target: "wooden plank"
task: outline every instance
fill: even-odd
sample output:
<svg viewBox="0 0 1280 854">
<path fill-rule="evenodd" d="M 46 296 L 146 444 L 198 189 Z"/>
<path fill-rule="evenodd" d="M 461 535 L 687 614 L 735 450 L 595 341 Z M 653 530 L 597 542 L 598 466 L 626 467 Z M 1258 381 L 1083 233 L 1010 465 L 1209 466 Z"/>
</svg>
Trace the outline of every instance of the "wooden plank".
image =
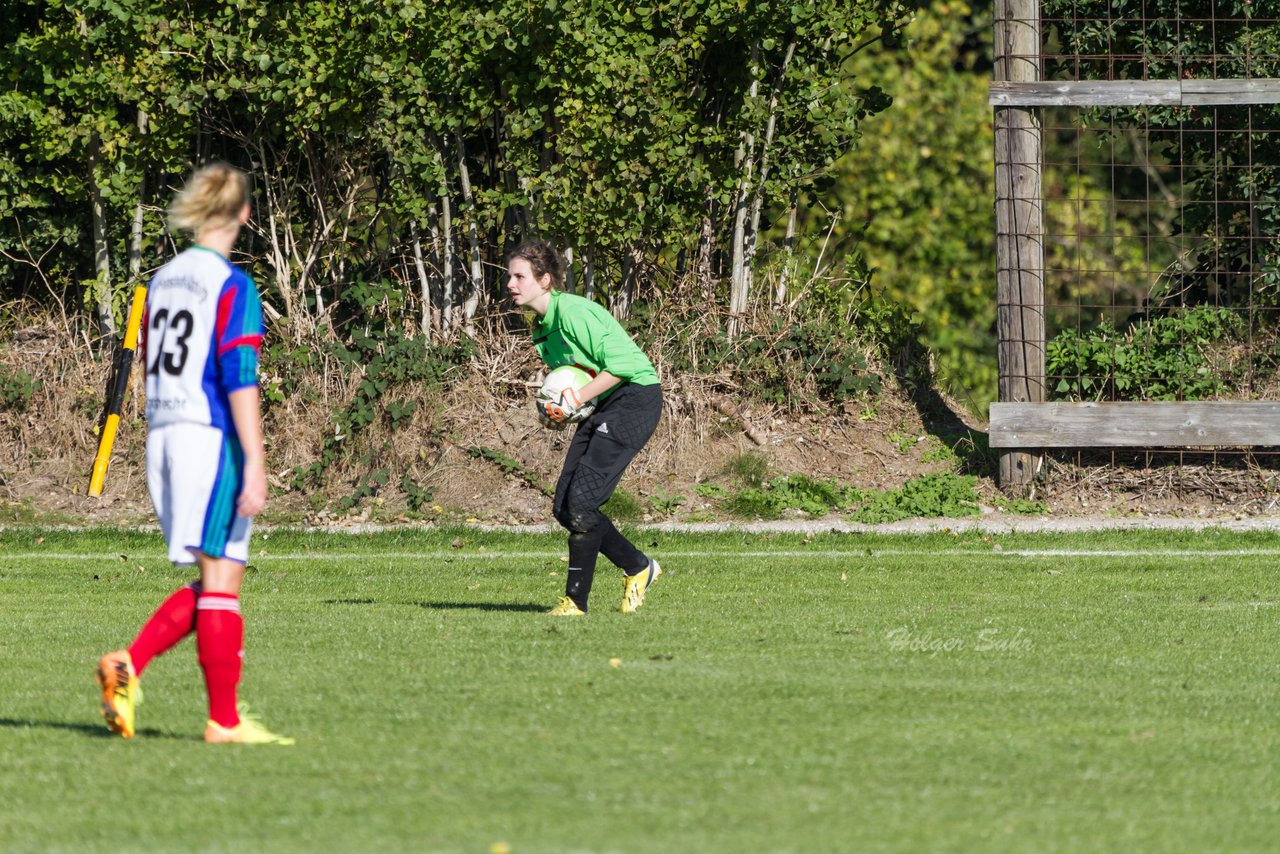
<svg viewBox="0 0 1280 854">
<path fill-rule="evenodd" d="M 1058 106 L 1093 107 L 1249 105 L 1280 103 L 1280 79 L 1261 78 L 1245 80 L 1080 81 L 994 81 L 989 88 L 989 104 L 998 107 L 1035 107 Z"/>
<path fill-rule="evenodd" d="M 1200 401 L 1194 402 L 1030 403 L 992 403 L 989 415 L 989 441 L 992 448 L 1195 447 L 1280 446 L 1280 402 L 1236 401 Z"/>
<path fill-rule="evenodd" d="M 1224 105 L 1275 104 L 1280 103 L 1280 79 L 1253 79 L 1249 80 L 1182 80 L 1182 104 L 1190 106 L 1195 105 Z"/>
<path fill-rule="evenodd" d="M 989 102 L 996 107 L 1093 106 L 1180 105 L 1181 93 L 1179 80 L 1167 81 L 1083 81 L 993 82 L 990 87 Z"/>
</svg>

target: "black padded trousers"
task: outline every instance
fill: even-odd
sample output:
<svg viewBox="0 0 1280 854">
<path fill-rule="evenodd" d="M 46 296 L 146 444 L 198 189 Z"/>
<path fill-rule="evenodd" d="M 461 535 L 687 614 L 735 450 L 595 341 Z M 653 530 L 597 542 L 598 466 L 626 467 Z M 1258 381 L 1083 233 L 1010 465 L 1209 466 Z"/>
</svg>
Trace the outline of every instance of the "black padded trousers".
<svg viewBox="0 0 1280 854">
<path fill-rule="evenodd" d="M 594 414 L 579 425 L 571 443 L 555 492 L 553 511 L 556 518 L 569 532 L 569 568 L 565 591 L 585 612 L 599 553 L 629 574 L 647 568 L 648 558 L 620 533 L 601 509 L 615 490 L 625 469 L 655 431 L 661 416 L 663 402 L 660 385 L 636 386 L 625 384 L 617 389 Z"/>
</svg>

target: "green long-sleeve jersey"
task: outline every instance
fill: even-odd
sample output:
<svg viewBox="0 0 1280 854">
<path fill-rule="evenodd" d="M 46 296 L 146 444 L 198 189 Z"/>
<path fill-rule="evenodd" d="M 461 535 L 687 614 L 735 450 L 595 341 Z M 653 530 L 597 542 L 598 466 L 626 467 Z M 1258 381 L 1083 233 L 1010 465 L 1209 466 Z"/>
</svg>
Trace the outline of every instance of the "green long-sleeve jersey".
<svg viewBox="0 0 1280 854">
<path fill-rule="evenodd" d="M 577 365 L 595 374 L 604 371 L 636 385 L 655 385 L 660 381 L 651 361 L 629 336 L 618 321 L 602 306 L 591 300 L 569 293 L 552 291 L 548 310 L 534 330 L 533 342 L 540 357 L 552 369 L 566 365 Z"/>
</svg>

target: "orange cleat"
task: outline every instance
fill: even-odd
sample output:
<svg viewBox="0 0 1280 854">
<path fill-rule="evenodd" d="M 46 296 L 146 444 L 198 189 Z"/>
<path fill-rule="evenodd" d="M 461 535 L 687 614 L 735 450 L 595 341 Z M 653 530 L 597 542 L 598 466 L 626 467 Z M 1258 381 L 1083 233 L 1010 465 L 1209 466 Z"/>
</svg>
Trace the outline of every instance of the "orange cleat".
<svg viewBox="0 0 1280 854">
<path fill-rule="evenodd" d="M 136 708 L 142 700 L 139 680 L 129 654 L 125 649 L 105 654 L 97 666 L 97 678 L 103 693 L 101 712 L 108 728 L 126 739 L 132 738 L 135 733 Z"/>
</svg>

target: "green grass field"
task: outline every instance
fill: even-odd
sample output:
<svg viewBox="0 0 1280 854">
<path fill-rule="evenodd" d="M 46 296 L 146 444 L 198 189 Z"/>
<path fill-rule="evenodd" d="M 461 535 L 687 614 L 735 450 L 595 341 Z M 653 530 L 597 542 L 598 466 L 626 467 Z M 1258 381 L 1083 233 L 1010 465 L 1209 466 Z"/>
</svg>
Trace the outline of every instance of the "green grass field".
<svg viewBox="0 0 1280 854">
<path fill-rule="evenodd" d="M 642 534 L 642 543 L 668 570 L 638 615 L 616 614 L 621 583 L 611 570 L 599 572 L 588 618 L 558 621 L 541 613 L 562 591 L 561 538 L 461 532 L 331 535 L 276 532 L 257 537 L 245 593 L 247 656 L 242 693 L 269 726 L 299 739 L 295 748 L 205 746 L 203 687 L 190 639 L 149 668 L 136 740 L 110 737 L 98 718 L 93 666 L 101 652 L 126 645 L 156 603 L 189 576 L 168 566 L 156 534 L 7 530 L 0 537 L 0 851 L 100 850 L 293 851 L 676 851 L 1273 850 L 1280 835 L 1280 575 L 1280 539 L 1263 534 L 1151 532 L 1081 535 L 767 536 Z"/>
</svg>

